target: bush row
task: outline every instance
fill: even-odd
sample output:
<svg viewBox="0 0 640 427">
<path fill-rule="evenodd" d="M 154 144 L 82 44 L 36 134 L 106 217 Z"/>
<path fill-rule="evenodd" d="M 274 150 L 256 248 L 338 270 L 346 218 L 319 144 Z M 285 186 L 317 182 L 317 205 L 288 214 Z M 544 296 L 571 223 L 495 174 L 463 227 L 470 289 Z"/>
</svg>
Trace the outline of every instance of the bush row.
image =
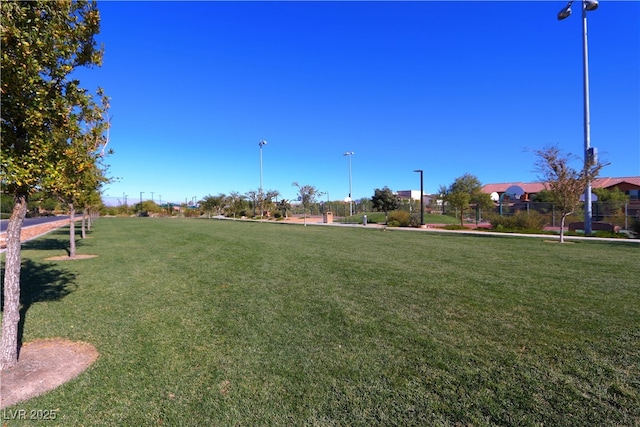
<svg viewBox="0 0 640 427">
<path fill-rule="evenodd" d="M 543 215 L 535 211 L 526 212 L 524 211 L 520 211 L 508 216 L 495 213 L 489 213 L 485 214 L 485 218 L 491 225 L 494 230 L 499 231 L 509 231 L 513 230 L 522 231 L 538 231 L 543 230 L 546 221 Z"/>
</svg>

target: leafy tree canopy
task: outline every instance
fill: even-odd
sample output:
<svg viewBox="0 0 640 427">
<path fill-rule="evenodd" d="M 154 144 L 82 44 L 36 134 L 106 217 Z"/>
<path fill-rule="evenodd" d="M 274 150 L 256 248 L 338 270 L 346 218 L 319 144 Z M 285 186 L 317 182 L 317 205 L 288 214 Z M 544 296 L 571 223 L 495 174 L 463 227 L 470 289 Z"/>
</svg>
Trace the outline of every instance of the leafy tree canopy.
<svg viewBox="0 0 640 427">
<path fill-rule="evenodd" d="M 376 188 L 374 191 L 374 195 L 371 199 L 374 210 L 383 212 L 387 213 L 398 208 L 400 204 L 398 197 L 392 192 L 392 190 L 385 186 L 384 188 L 380 189 Z"/>
<path fill-rule="evenodd" d="M 460 218 L 461 226 L 463 223 L 463 213 L 473 204 L 482 208 L 489 208 L 493 206 L 490 196 L 482 191 L 482 185 L 478 178 L 466 172 L 463 176 L 459 177 L 448 187 L 441 186 L 440 192 L 446 202 L 457 208 L 461 213 Z"/>
<path fill-rule="evenodd" d="M 80 86 L 78 81 L 70 78 L 72 71 L 78 67 L 100 65 L 103 53 L 101 49 L 97 49 L 94 37 L 99 31 L 99 13 L 95 2 L 81 1 L 44 1 L 22 2 L 1 2 L 2 18 L 2 79 L 1 164 L 3 189 L 10 194 L 31 194 L 38 189 L 56 190 L 61 183 L 60 161 L 68 154 L 65 150 L 69 141 L 78 126 L 77 116 L 82 108 L 90 102 L 91 96 Z"/>
<path fill-rule="evenodd" d="M 293 182 L 292 185 L 297 187 L 300 200 L 302 204 L 305 209 L 316 201 L 316 197 L 320 194 L 316 187 L 309 185 L 301 185 L 297 182 Z"/>
<path fill-rule="evenodd" d="M 389 211 L 395 210 L 400 206 L 400 202 L 398 197 L 392 192 L 392 190 L 385 186 L 384 188 L 380 189 L 376 188 L 374 191 L 374 195 L 371 199 L 373 210 L 380 211 L 385 213 L 385 223 L 388 223 L 388 215 Z"/>
<path fill-rule="evenodd" d="M 629 196 L 616 187 L 612 189 L 600 188 L 593 189 L 593 193 L 597 195 L 598 199 L 598 202 L 613 202 L 624 203 L 629 201 Z"/>
</svg>

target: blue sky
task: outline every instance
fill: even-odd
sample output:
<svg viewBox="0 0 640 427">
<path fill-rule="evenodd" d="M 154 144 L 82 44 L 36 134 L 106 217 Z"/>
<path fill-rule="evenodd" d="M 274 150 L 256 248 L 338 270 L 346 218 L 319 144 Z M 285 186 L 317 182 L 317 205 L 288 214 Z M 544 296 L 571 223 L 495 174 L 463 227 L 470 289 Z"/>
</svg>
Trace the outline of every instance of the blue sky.
<svg viewBox="0 0 640 427">
<path fill-rule="evenodd" d="M 349 161 L 343 154 L 351 150 L 353 198 L 371 197 L 375 188 L 419 189 L 419 175 L 412 170 L 424 169 L 425 192 L 432 193 L 467 172 L 477 176 L 483 184 L 516 181 L 536 181 L 534 150 L 553 143 L 582 158 L 583 142 L 582 22 L 579 2 L 574 3 L 574 15 L 561 22 L 555 18 L 565 1 L 499 2 L 203 2 L 98 2 L 103 24 L 98 40 L 105 48 L 104 66 L 77 74 L 86 88 L 102 86 L 110 97 L 112 114 L 110 175 L 120 178 L 103 191 L 107 202 L 116 203 L 126 194 L 130 203 L 140 198 L 178 202 L 233 191 L 244 192 L 260 188 L 259 140 L 269 142 L 263 149 L 263 188 L 278 190 L 286 199 L 296 196 L 292 181 L 316 186 L 333 200 L 344 199 L 349 193 Z M 601 1 L 598 9 L 588 14 L 591 118 L 591 144 L 599 149 L 601 159 L 612 163 L 601 174 L 614 177 L 640 175 L 640 2 Z"/>
</svg>

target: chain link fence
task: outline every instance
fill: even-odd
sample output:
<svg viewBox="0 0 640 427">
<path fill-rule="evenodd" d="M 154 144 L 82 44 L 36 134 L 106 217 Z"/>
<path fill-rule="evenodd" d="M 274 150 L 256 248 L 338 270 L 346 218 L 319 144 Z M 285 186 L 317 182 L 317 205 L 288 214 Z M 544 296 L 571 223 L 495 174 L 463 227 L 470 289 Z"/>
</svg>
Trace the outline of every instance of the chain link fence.
<svg viewBox="0 0 640 427">
<path fill-rule="evenodd" d="M 488 212 L 499 215 L 510 216 L 520 212 L 536 212 L 544 217 L 546 226 L 551 227 L 560 227 L 561 213 L 552 203 L 546 203 L 523 201 L 514 203 L 504 203 L 492 209 L 476 210 L 472 208 L 464 212 L 466 222 L 484 222 L 484 217 Z M 626 202 L 592 202 L 592 221 L 607 223 L 625 230 L 630 229 L 635 221 L 640 221 L 640 201 L 630 201 Z M 582 206 L 566 218 L 565 225 L 571 222 L 579 222 L 584 220 L 584 207 Z M 438 208 L 439 213 L 459 218 L 459 211 L 452 206 L 446 205 Z"/>
</svg>

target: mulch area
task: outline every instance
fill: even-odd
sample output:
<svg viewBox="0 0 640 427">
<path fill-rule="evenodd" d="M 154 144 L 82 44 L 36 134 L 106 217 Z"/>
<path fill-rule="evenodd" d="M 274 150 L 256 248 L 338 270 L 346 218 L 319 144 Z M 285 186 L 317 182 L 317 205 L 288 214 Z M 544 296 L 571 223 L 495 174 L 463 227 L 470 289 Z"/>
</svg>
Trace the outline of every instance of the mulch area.
<svg viewBox="0 0 640 427">
<path fill-rule="evenodd" d="M 73 342 L 65 339 L 56 338 L 35 341 L 23 344 L 19 352 L 18 364 L 12 368 L 0 371 L 0 410 L 42 394 L 53 389 L 74 378 L 88 368 L 99 356 L 97 351 L 91 344 L 80 342 Z"/>
</svg>

